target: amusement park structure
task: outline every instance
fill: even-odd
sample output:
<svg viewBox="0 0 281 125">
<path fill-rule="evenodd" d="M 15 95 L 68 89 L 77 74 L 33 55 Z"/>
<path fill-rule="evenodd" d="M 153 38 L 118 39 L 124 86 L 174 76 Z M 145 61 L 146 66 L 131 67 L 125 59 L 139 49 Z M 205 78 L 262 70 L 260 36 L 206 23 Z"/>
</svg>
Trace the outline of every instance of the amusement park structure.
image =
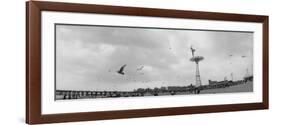
<svg viewBox="0 0 281 125">
<path fill-rule="evenodd" d="M 197 87 L 202 85 L 200 76 L 199 67 L 199 62 L 203 60 L 205 58 L 201 56 L 196 56 L 195 54 L 195 50 L 191 45 L 191 49 L 190 47 L 192 54 L 192 59 L 191 57 L 190 61 L 195 62 L 196 66 L 196 71 L 195 75 L 196 79 L 195 82 Z"/>
</svg>

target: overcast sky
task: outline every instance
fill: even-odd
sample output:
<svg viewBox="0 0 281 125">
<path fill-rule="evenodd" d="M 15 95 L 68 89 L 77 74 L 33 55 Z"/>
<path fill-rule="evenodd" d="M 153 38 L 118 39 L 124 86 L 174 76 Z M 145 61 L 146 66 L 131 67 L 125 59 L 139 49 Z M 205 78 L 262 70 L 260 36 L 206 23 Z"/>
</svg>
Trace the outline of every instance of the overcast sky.
<svg viewBox="0 0 281 125">
<path fill-rule="evenodd" d="M 195 55 L 203 56 L 204 60 L 200 62 L 200 72 L 202 84 L 208 84 L 208 79 L 220 81 L 227 77 L 230 81 L 232 72 L 235 81 L 241 79 L 245 76 L 247 67 L 250 75 L 252 74 L 253 66 L 253 33 L 237 32 L 181 30 L 169 29 L 136 28 L 116 27 L 88 26 L 66 25 L 56 25 L 56 85 L 57 89 L 66 90 L 132 90 L 138 88 L 169 86 L 186 86 L 191 84 L 195 85 L 195 63 L 190 61 L 192 55 L 190 49 L 191 46 L 196 49 Z M 116 73 L 124 64 L 128 65 L 124 69 L 124 75 Z"/>
</svg>

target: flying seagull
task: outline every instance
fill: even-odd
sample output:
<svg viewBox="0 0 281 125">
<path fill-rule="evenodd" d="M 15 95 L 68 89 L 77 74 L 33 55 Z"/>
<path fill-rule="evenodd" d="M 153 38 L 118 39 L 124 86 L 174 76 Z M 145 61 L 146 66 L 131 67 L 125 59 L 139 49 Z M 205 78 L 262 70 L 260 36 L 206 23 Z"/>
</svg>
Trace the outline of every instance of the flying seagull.
<svg viewBox="0 0 281 125">
<path fill-rule="evenodd" d="M 145 67 L 143 66 L 139 67 L 141 68 L 137 68 L 137 71 L 139 71 L 143 69 Z"/>
<path fill-rule="evenodd" d="M 192 56 L 194 57 L 194 55 L 195 49 L 191 46 L 190 48 L 192 52 Z"/>
<path fill-rule="evenodd" d="M 122 75 L 126 74 L 124 73 L 124 69 L 126 66 L 126 64 L 124 65 L 116 72 Z"/>
<path fill-rule="evenodd" d="M 245 58 L 247 56 L 242 56 L 240 57 Z"/>
</svg>

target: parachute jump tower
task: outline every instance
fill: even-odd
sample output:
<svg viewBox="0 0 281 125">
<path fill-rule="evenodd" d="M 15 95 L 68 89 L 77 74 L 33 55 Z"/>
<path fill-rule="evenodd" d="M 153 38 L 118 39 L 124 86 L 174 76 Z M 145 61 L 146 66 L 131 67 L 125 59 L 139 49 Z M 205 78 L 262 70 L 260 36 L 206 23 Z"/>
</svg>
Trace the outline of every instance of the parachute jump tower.
<svg viewBox="0 0 281 125">
<path fill-rule="evenodd" d="M 196 71 L 195 75 L 196 79 L 195 84 L 196 82 L 196 87 L 201 86 L 202 85 L 200 76 L 199 67 L 199 62 L 203 60 L 205 58 L 201 56 L 195 56 L 195 50 L 191 45 L 191 49 L 190 47 L 192 54 L 192 58 L 190 60 L 191 62 L 195 62 L 196 66 Z"/>
</svg>

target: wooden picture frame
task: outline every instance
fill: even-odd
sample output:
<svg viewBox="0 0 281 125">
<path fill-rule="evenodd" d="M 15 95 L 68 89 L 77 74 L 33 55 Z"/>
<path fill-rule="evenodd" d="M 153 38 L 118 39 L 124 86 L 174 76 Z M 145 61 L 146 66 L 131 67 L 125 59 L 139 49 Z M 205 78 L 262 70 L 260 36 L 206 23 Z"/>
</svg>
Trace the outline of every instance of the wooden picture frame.
<svg viewBox="0 0 281 125">
<path fill-rule="evenodd" d="M 84 4 L 63 3 L 51 2 L 30 1 L 26 3 L 26 123 L 30 124 L 49 123 L 63 122 L 84 121 L 93 120 L 116 119 L 124 118 L 147 117 L 157 116 L 178 115 L 187 114 L 208 113 L 215 112 L 238 111 L 248 110 L 267 109 L 269 108 L 269 98 L 268 79 L 269 71 L 268 73 L 269 57 L 269 33 L 268 29 L 269 21 L 268 16 L 258 15 L 235 14 L 208 12 L 189 11 L 177 10 L 143 8 L 129 7 L 111 6 Z M 79 112 L 55 114 L 42 114 L 41 91 L 42 93 L 41 78 L 42 71 L 41 66 L 41 32 L 41 20 L 42 22 L 41 13 L 43 11 L 86 13 L 110 14 L 117 15 L 138 16 L 167 18 L 186 19 L 212 20 L 223 21 L 249 22 L 262 24 L 262 96 L 262 102 L 214 105 L 194 106 L 172 107 L 125 110 L 107 111 L 99 111 Z"/>
</svg>

